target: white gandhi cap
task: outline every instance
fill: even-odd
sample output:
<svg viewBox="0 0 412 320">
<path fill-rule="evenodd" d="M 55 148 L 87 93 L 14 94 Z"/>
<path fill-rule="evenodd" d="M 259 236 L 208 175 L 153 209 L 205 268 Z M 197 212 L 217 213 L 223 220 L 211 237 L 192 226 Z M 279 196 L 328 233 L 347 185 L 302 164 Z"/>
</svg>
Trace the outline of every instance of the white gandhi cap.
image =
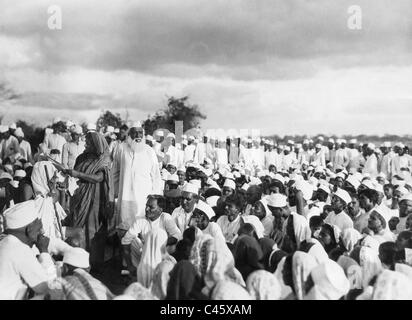
<svg viewBox="0 0 412 320">
<path fill-rule="evenodd" d="M 3 213 L 5 219 L 6 229 L 16 229 L 24 227 L 28 225 L 34 221 L 38 218 L 38 211 L 35 204 L 35 200 L 29 200 L 18 204 L 8 209 Z"/>
<path fill-rule="evenodd" d="M 182 192 L 186 192 L 191 193 L 198 194 L 199 190 L 198 186 L 190 182 L 189 182 L 185 184 L 182 190 Z"/>
<path fill-rule="evenodd" d="M 267 199 L 267 205 L 273 207 L 278 208 L 282 208 L 286 206 L 287 206 L 287 198 L 285 195 L 281 194 L 277 193 L 279 194 L 271 194 Z"/>
<path fill-rule="evenodd" d="M 224 183 L 223 187 L 228 187 L 234 190 L 236 189 L 236 185 L 234 181 L 228 178 L 227 178 Z"/>
<path fill-rule="evenodd" d="M 89 261 L 89 253 L 83 249 L 81 248 L 74 247 L 69 250 L 66 251 L 63 258 L 63 263 L 68 264 L 74 267 L 81 268 L 87 268 L 90 266 Z"/>
<path fill-rule="evenodd" d="M 215 212 L 214 211 L 209 204 L 206 203 L 202 201 L 199 201 L 196 207 L 196 209 L 200 210 L 201 211 L 210 219 L 215 216 Z"/>
<path fill-rule="evenodd" d="M 344 190 L 339 188 L 334 194 L 336 196 L 343 200 L 346 204 L 352 203 L 351 202 L 351 198 L 348 192 Z"/>
</svg>

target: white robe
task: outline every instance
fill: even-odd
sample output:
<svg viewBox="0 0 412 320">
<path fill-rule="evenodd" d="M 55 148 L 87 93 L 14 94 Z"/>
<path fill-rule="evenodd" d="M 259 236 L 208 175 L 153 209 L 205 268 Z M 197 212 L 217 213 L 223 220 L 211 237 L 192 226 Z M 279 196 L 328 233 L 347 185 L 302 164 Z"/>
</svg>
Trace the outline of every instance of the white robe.
<svg viewBox="0 0 412 320">
<path fill-rule="evenodd" d="M 194 161 L 196 146 L 193 144 L 186 146 L 185 150 L 184 151 L 184 164 L 187 164 L 188 162 L 192 162 Z"/>
<path fill-rule="evenodd" d="M 228 163 L 228 153 L 226 148 L 216 148 L 215 150 L 215 154 L 216 164 L 218 167 L 227 165 Z"/>
<path fill-rule="evenodd" d="M 133 152 L 127 143 L 122 143 L 119 147 L 115 160 L 113 171 L 115 194 L 116 196 L 118 193 L 117 210 L 120 216 L 120 223 L 125 223 L 130 227 L 137 218 L 145 217 L 145 208 L 147 196 L 151 194 L 162 194 L 162 182 L 156 154 L 153 148 L 145 144 L 141 152 Z"/>
<path fill-rule="evenodd" d="M 375 154 L 373 154 L 367 157 L 364 167 L 362 171 L 363 174 L 368 174 L 373 178 L 375 178 L 377 176 L 378 172 L 378 162 Z"/>
</svg>

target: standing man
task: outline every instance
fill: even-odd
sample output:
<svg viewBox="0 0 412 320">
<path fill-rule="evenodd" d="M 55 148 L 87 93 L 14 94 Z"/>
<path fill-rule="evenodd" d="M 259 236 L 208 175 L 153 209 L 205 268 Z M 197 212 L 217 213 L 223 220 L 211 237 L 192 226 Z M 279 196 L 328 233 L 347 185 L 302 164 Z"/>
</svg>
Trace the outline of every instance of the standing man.
<svg viewBox="0 0 412 320">
<path fill-rule="evenodd" d="M 392 161 L 395 155 L 396 154 L 392 151 L 391 144 L 389 141 L 385 141 L 381 146 L 381 150 L 383 154 L 382 160 L 380 166 L 380 172 L 385 174 L 386 178 L 390 181 L 392 177 Z"/>
<path fill-rule="evenodd" d="M 376 156 L 374 152 L 375 148 L 375 146 L 373 143 L 369 143 L 366 148 L 366 161 L 364 167 L 362 171 L 363 174 L 369 174 L 371 178 L 375 178 L 378 174 L 378 161 Z"/>
<path fill-rule="evenodd" d="M 327 150 L 325 153 L 325 159 L 327 164 L 330 163 L 333 165 L 335 161 L 336 152 L 335 147 L 335 142 L 333 138 L 330 138 L 328 141 L 327 146 Z"/>
<path fill-rule="evenodd" d="M 71 138 L 72 142 L 68 142 L 63 145 L 62 161 L 62 165 L 67 169 L 73 169 L 77 158 L 85 149 L 85 144 L 81 141 L 81 137 L 83 133 L 82 127 L 78 125 L 72 128 Z"/>
<path fill-rule="evenodd" d="M 346 147 L 346 140 L 344 139 L 342 139 L 338 141 L 338 144 L 340 144 L 340 148 L 336 150 L 335 158 L 334 167 L 335 170 L 340 167 L 347 168 L 349 164 L 349 158 L 348 151 Z"/>
<path fill-rule="evenodd" d="M 392 174 L 393 176 L 398 175 L 402 177 L 402 168 L 408 168 L 410 173 L 412 169 L 412 157 L 409 155 L 405 153 L 405 145 L 402 143 L 397 143 L 395 146 L 395 150 L 394 150 L 396 154 L 393 159 L 392 162 Z"/>
<path fill-rule="evenodd" d="M 360 153 L 356 147 L 357 140 L 355 139 L 351 139 L 349 142 L 349 148 L 348 152 L 349 158 L 349 165 L 348 170 L 352 169 L 353 170 L 357 171 L 357 170 L 360 166 L 360 157 L 359 159 Z"/>
<path fill-rule="evenodd" d="M 18 127 L 15 131 L 15 135 L 18 140 L 20 149 L 19 148 L 19 152 L 22 156 L 24 158 L 28 161 L 31 162 L 33 162 L 32 150 L 31 149 L 30 143 L 25 140 L 24 137 L 24 133 L 22 129 L 23 128 Z"/>
<path fill-rule="evenodd" d="M 157 157 L 155 151 L 144 142 L 144 130 L 140 122 L 136 122 L 130 129 L 127 136 L 126 142 L 120 145 L 118 151 L 115 156 L 113 171 L 115 197 L 118 196 L 117 211 L 120 215 L 120 222 L 130 227 L 136 219 L 145 216 L 145 207 L 147 198 L 149 194 L 162 194 L 163 187 Z"/>
<path fill-rule="evenodd" d="M 317 166 L 321 166 L 324 168 L 326 167 L 325 154 L 321 144 L 320 145 L 319 143 L 315 145 L 315 153 L 312 155 L 310 163 L 313 163 L 317 165 Z"/>
<path fill-rule="evenodd" d="M 45 137 L 45 141 L 44 141 L 46 146 L 50 151 L 54 150 L 58 150 L 59 151 L 57 159 L 58 163 L 62 161 L 62 157 L 63 145 L 67 142 L 63 135 L 66 129 L 65 128 L 65 124 L 61 121 L 58 122 L 53 124 L 52 128 L 54 132 L 50 134 Z"/>
<path fill-rule="evenodd" d="M 184 162 L 185 166 L 188 162 L 193 162 L 195 158 L 195 152 L 196 148 L 195 144 L 195 140 L 194 136 L 189 136 L 188 139 L 188 144 L 184 150 Z"/>
<path fill-rule="evenodd" d="M 2 140 L 1 143 L 1 159 L 3 160 L 9 157 L 13 157 L 15 154 L 19 152 L 20 146 L 19 148 L 19 143 L 16 137 L 12 135 L 11 134 L 9 129 L 8 126 L 0 126 L 0 131 Z"/>
</svg>

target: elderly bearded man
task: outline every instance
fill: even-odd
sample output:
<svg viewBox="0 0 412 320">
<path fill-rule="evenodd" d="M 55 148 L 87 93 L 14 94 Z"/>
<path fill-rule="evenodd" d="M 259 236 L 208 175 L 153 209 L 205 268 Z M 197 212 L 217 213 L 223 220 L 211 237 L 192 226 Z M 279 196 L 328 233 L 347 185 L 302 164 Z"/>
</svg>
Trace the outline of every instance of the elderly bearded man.
<svg viewBox="0 0 412 320">
<path fill-rule="evenodd" d="M 162 194 L 162 182 L 156 154 L 153 148 L 147 145 L 144 140 L 144 131 L 139 121 L 131 127 L 128 133 L 125 143 L 121 144 L 114 160 L 113 174 L 114 182 L 115 196 L 118 195 L 117 210 L 120 216 L 120 223 L 129 227 L 132 225 L 136 218 L 141 218 L 145 216 L 145 210 L 146 200 L 149 194 Z"/>
</svg>

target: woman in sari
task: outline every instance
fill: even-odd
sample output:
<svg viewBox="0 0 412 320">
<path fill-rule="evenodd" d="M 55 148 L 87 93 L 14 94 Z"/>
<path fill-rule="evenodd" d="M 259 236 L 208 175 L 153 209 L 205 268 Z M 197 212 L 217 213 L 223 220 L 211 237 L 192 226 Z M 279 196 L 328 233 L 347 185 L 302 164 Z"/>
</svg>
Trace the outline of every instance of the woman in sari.
<svg viewBox="0 0 412 320">
<path fill-rule="evenodd" d="M 263 253 L 258 241 L 254 236 L 255 234 L 253 224 L 245 223 L 238 231 L 239 236 L 236 240 L 234 244 L 233 254 L 236 268 L 239 270 L 242 275 L 245 281 L 252 272 L 257 270 L 264 269 L 264 266 L 261 261 L 263 260 Z"/>
<path fill-rule="evenodd" d="M 289 300 L 293 299 L 302 300 L 306 294 L 305 289 L 305 285 L 310 273 L 318 264 L 313 256 L 301 251 L 296 251 L 293 255 L 289 255 L 286 259 L 283 268 L 283 280 L 286 285 L 290 286 L 292 290 L 292 294 L 286 299 Z"/>
<path fill-rule="evenodd" d="M 201 293 L 203 282 L 200 276 L 197 272 L 194 266 L 187 260 L 180 260 L 174 267 L 170 273 L 170 279 L 167 285 L 167 293 L 165 299 L 168 300 L 203 300 L 208 298 Z"/>
<path fill-rule="evenodd" d="M 114 206 L 114 200 L 112 182 L 110 172 L 110 158 L 108 145 L 103 135 L 96 132 L 89 132 L 86 136 L 86 143 L 84 152 L 76 159 L 74 169 L 66 169 L 65 172 L 71 176 L 78 179 L 78 186 L 70 202 L 70 215 L 69 227 L 82 228 L 85 234 L 85 247 L 90 253 L 90 258 L 91 266 L 94 271 L 98 271 L 104 261 L 104 250 L 107 233 L 108 220 L 112 218 Z"/>
<path fill-rule="evenodd" d="M 137 269 L 137 282 L 141 283 L 145 288 L 150 288 L 152 282 L 155 269 L 162 260 L 164 254 L 166 250 L 167 237 L 167 233 L 162 229 L 158 228 L 149 232 L 143 247 L 142 257 Z"/>
<path fill-rule="evenodd" d="M 281 286 L 275 275 L 265 270 L 257 270 L 250 274 L 246 282 L 246 286 L 249 293 L 253 299 L 258 300 L 279 300 L 281 293 Z"/>
<path fill-rule="evenodd" d="M 197 237 L 193 245 L 189 260 L 192 264 L 203 282 L 204 286 L 202 293 L 209 296 L 214 286 L 221 280 L 228 280 L 236 283 L 244 287 L 245 287 L 245 283 L 239 271 L 235 267 L 235 263 L 233 255 L 227 246 L 223 246 L 209 235 L 204 234 Z"/>
<path fill-rule="evenodd" d="M 211 300 L 253 300 L 247 290 L 238 284 L 231 281 L 225 280 L 220 280 L 213 289 L 211 293 Z"/>
<path fill-rule="evenodd" d="M 343 270 L 337 263 L 329 259 L 329 260 L 320 264 L 313 268 L 307 282 L 307 288 L 311 287 L 304 299 L 307 300 L 338 300 L 344 297 L 350 291 L 350 285 L 348 279 L 347 279 Z"/>
<path fill-rule="evenodd" d="M 293 213 L 288 217 L 286 224 L 286 233 L 284 238 L 280 247 L 284 251 L 288 253 L 293 253 L 300 248 L 301 243 L 311 238 L 311 232 L 308 221 L 301 215 Z"/>
<path fill-rule="evenodd" d="M 374 300 L 412 300 L 412 283 L 410 279 L 404 274 L 398 271 L 384 270 L 378 277 L 376 283 L 374 287 L 372 298 Z"/>
</svg>

